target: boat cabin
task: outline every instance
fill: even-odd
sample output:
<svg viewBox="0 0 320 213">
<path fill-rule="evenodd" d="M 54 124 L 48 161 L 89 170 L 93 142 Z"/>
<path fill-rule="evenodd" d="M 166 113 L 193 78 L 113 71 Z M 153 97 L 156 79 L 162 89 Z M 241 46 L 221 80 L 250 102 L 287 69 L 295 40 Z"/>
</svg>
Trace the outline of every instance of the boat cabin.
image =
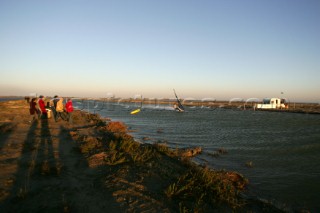
<svg viewBox="0 0 320 213">
<path fill-rule="evenodd" d="M 286 109 L 288 108 L 288 104 L 287 104 L 285 99 L 275 98 L 265 98 L 267 99 L 263 99 L 263 103 L 261 104 L 257 104 L 256 108 L 261 109 Z"/>
</svg>

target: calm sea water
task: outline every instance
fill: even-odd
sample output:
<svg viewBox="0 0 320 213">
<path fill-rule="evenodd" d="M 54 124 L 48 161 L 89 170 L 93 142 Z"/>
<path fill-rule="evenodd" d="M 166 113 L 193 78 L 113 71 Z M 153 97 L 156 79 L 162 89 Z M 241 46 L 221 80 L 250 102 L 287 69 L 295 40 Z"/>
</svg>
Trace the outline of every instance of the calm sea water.
<svg viewBox="0 0 320 213">
<path fill-rule="evenodd" d="M 25 98 L 23 97 L 0 97 L 0 102 L 9 101 L 18 100 L 22 100 Z"/>
<path fill-rule="evenodd" d="M 199 146 L 203 147 L 203 153 L 196 157 L 195 161 L 217 169 L 224 169 L 238 171 L 250 180 L 249 192 L 255 196 L 269 201 L 278 206 L 285 206 L 289 209 L 307 208 L 313 212 L 320 211 L 320 115 L 271 112 L 230 109 L 187 108 L 187 112 L 181 113 L 175 112 L 168 106 L 143 106 L 142 111 L 135 115 L 129 115 L 131 111 L 139 106 L 134 105 L 120 104 L 98 105 L 93 103 L 79 106 L 92 112 L 94 111 L 104 117 L 110 118 L 114 121 L 123 121 L 130 129 L 136 140 L 147 143 L 153 143 L 159 141 L 166 141 L 170 147 L 188 147 Z M 212 154 L 220 148 L 224 148 L 228 153 L 215 158 Z M 253 168 L 246 167 L 246 162 L 252 162 Z M 144 140 L 147 136 L 148 140 Z"/>
</svg>

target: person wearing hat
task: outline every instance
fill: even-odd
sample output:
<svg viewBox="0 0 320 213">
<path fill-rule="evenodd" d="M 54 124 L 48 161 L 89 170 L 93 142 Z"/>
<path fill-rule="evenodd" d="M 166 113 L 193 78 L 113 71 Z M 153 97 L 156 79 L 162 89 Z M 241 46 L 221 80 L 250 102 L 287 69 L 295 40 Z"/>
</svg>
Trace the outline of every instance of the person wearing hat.
<svg viewBox="0 0 320 213">
<path fill-rule="evenodd" d="M 50 102 L 50 107 L 53 113 L 54 118 L 57 123 L 58 115 L 56 110 L 57 104 L 57 102 L 61 99 L 59 99 L 58 95 L 55 95 L 51 101 Z"/>
<path fill-rule="evenodd" d="M 40 94 L 38 103 L 40 110 L 41 114 L 41 118 L 47 118 L 47 113 L 44 100 L 44 96 L 42 94 L 41 96 Z"/>
</svg>

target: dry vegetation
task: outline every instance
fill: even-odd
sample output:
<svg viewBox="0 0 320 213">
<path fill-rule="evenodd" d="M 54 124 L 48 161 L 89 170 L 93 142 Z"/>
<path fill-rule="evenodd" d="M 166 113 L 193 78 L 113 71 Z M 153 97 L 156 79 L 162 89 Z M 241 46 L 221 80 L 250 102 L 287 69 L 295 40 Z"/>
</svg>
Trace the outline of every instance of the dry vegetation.
<svg viewBox="0 0 320 213">
<path fill-rule="evenodd" d="M 194 165 L 189 158 L 184 158 L 182 150 L 172 150 L 163 144 L 148 145 L 135 142 L 131 136 L 127 134 L 127 129 L 124 124 L 117 122 L 109 122 L 107 125 L 98 127 L 97 130 L 103 135 L 99 140 L 95 137 L 87 137 L 79 132 L 72 132 L 73 137 L 80 145 L 80 151 L 88 157 L 90 167 L 102 166 L 111 172 L 106 181 L 106 186 L 113 190 L 116 196 L 118 201 L 128 201 L 128 209 L 133 211 L 142 210 L 146 208 L 155 209 L 154 203 L 158 203 L 160 209 L 174 210 L 174 212 L 202 212 L 211 209 L 228 208 L 232 209 L 240 207 L 245 204 L 244 200 L 240 198 L 239 193 L 244 190 L 248 181 L 237 172 L 215 171 Z"/>
</svg>

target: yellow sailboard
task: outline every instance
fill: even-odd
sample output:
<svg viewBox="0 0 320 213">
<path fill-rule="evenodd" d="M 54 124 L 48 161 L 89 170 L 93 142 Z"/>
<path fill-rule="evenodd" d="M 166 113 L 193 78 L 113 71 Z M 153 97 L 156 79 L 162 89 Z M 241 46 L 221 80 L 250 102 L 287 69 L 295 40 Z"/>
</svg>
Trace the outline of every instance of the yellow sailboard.
<svg viewBox="0 0 320 213">
<path fill-rule="evenodd" d="M 132 111 L 131 112 L 130 114 L 136 114 L 140 112 L 140 108 Z"/>
</svg>

